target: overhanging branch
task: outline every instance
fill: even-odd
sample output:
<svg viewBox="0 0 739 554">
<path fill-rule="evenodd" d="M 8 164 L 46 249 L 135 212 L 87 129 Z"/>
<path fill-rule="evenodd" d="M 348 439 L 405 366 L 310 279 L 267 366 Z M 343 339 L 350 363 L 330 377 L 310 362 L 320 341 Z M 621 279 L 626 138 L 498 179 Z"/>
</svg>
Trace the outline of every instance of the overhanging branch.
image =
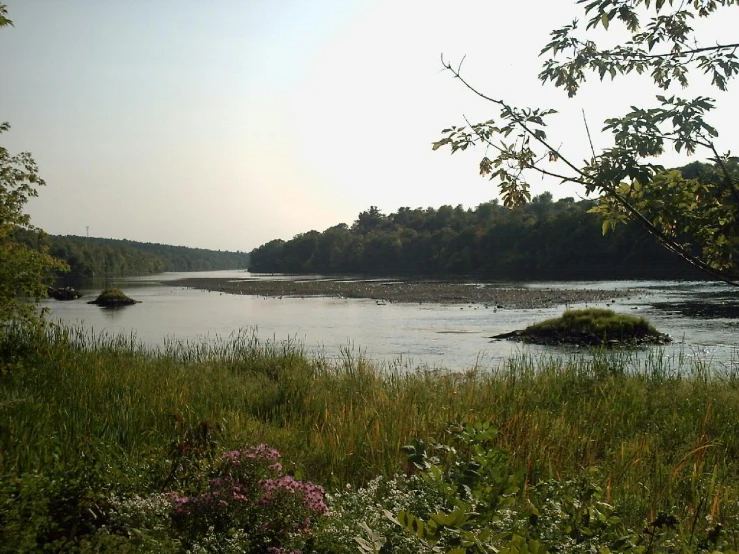
<svg viewBox="0 0 739 554">
<path fill-rule="evenodd" d="M 448 70 L 472 92 L 479 97 L 503 108 L 505 112 L 524 132 L 550 151 L 555 153 L 562 162 L 580 176 L 579 178 L 556 175 L 566 182 L 573 182 L 584 186 L 602 190 L 606 195 L 612 197 L 631 217 L 637 221 L 666 248 L 679 256 L 685 261 L 710 276 L 733 286 L 739 287 L 739 283 L 723 272 L 712 267 L 689 252 L 678 242 L 663 231 L 659 229 L 625 198 L 616 191 L 615 187 L 607 183 L 594 183 L 591 177 L 560 153 L 561 152 L 532 130 L 514 109 L 504 101 L 490 97 L 475 88 L 462 77 L 459 71 L 446 62 L 442 55 L 441 59 L 443 67 Z M 545 170 L 532 165 L 528 166 L 544 174 L 548 174 Z M 492 145 L 491 141 L 485 139 L 486 143 Z M 475 131 L 479 138 L 479 132 Z"/>
</svg>

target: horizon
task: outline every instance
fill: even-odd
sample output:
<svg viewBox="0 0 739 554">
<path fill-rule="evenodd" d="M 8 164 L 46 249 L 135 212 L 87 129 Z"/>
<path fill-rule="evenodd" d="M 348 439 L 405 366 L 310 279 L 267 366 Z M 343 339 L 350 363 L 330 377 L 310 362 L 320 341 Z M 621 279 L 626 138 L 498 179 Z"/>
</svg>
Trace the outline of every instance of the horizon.
<svg viewBox="0 0 739 554">
<path fill-rule="evenodd" d="M 452 7 L 442 1 L 393 3 L 388 0 L 245 1 L 229 0 L 206 6 L 187 0 L 176 5 L 158 0 L 142 6 L 75 0 L 62 4 L 39 0 L 4 0 L 14 26 L 0 30 L 0 61 L 5 69 L 0 91 L 4 100 L 0 118 L 13 127 L 2 139 L 10 152 L 31 151 L 47 184 L 28 205 L 33 224 L 54 235 L 85 235 L 85 228 L 102 237 L 246 253 L 267 242 L 354 221 L 358 213 L 376 205 L 386 215 L 402 207 L 476 206 L 497 197 L 497 186 L 477 174 L 481 150 L 454 155 L 430 150 L 444 128 L 498 114 L 441 69 L 440 53 L 457 62 L 465 56 L 464 74 L 479 88 L 523 106 L 552 107 L 560 111 L 548 130 L 571 159 L 586 159 L 590 150 L 581 112 L 585 113 L 597 148 L 610 144 L 610 136 L 598 131 L 602 119 L 623 113 L 631 105 L 650 105 L 655 93 L 671 94 L 680 88 L 657 92 L 648 77 L 630 76 L 611 83 L 591 78 L 578 96 L 570 101 L 564 91 L 538 82 L 539 52 L 552 30 L 582 15 L 580 7 L 567 0 L 508 5 L 476 0 Z M 702 76 L 695 75 L 689 93 L 711 96 L 718 102 L 708 121 L 739 120 L 729 93 L 710 87 Z M 737 18 L 710 18 L 695 24 L 708 43 L 732 35 Z M 555 198 L 584 196 L 584 190 L 547 179 L 531 182 L 532 197 L 548 190 Z M 721 152 L 739 142 L 739 129 L 721 129 Z M 704 158 L 668 155 L 655 160 L 670 168 Z M 617 29 L 606 35 L 618 40 Z"/>
</svg>

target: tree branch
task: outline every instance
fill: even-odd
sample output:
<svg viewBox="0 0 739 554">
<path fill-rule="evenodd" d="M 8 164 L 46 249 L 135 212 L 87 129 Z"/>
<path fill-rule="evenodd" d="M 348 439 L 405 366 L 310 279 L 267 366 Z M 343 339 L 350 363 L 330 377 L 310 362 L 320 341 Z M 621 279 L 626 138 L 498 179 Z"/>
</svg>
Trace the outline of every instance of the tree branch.
<svg viewBox="0 0 739 554">
<path fill-rule="evenodd" d="M 687 49 L 674 52 L 654 54 L 650 54 L 642 50 L 636 50 L 629 52 L 622 52 L 609 50 L 597 51 L 591 58 L 604 57 L 614 57 L 624 59 L 634 59 L 640 61 L 652 59 L 677 58 L 692 56 L 696 54 L 708 51 L 712 51 L 734 50 L 739 49 L 739 43 L 731 43 L 733 44 L 720 45 L 705 47 Z"/>
<path fill-rule="evenodd" d="M 625 198 L 616 191 L 615 187 L 607 183 L 598 183 L 598 187 L 618 202 L 630 216 L 641 224 L 647 231 L 661 242 L 666 248 L 679 256 L 685 261 L 707 274 L 730 285 L 739 287 L 739 282 L 733 280 L 722 272 L 715 269 L 689 252 L 674 239 L 659 229 Z M 579 175 L 581 179 L 559 176 L 566 182 L 574 182 L 586 186 L 593 186 L 592 178 L 571 162 L 545 140 L 532 131 L 523 119 L 516 113 L 514 109 L 502 100 L 492 98 L 479 91 L 465 80 L 458 71 L 445 61 L 442 54 L 441 60 L 444 68 L 448 70 L 472 92 L 479 97 L 502 107 L 510 118 L 530 136 L 550 151 L 555 153 L 564 163 Z M 528 166 L 547 175 L 546 170 L 530 165 Z M 492 144 L 489 140 L 483 139 L 487 143 L 500 150 L 497 146 Z M 479 132 L 474 132 L 481 138 Z"/>
<path fill-rule="evenodd" d="M 545 140 L 541 138 L 529 128 L 515 112 L 513 108 L 502 100 L 492 98 L 479 91 L 466 81 L 449 63 L 445 62 L 442 55 L 441 60 L 444 67 L 448 70 L 468 88 L 472 92 L 479 97 L 483 99 L 503 107 L 519 126 L 537 141 L 551 151 L 556 153 L 570 168 L 584 178 L 588 177 L 580 169 L 560 154 L 558 150 L 553 147 Z"/>
</svg>

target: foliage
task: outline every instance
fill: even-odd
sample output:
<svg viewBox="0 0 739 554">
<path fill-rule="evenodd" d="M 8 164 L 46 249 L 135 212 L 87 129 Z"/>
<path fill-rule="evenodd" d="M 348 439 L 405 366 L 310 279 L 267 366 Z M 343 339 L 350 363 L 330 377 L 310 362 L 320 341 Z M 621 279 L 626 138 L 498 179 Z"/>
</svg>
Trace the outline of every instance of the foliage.
<svg viewBox="0 0 739 554">
<path fill-rule="evenodd" d="M 550 552 L 587 553 L 646 552 L 695 552 L 716 551 L 728 552 L 733 538 L 710 520 L 696 528 L 696 521 L 687 521 L 682 526 L 676 517 L 662 513 L 640 531 L 622 525 L 619 508 L 606 501 L 606 493 L 599 483 L 602 475 L 595 468 L 572 480 L 550 479 L 527 487 L 521 470 L 516 468 L 506 451 L 495 445 L 497 429 L 485 422 L 476 424 L 451 424 L 451 445 L 439 444 L 433 448 L 443 456 L 431 457 L 419 440 L 405 449 L 426 485 L 444 492 L 446 497 L 445 506 L 424 517 L 407 511 L 400 511 L 394 521 L 431 547 L 430 551 L 450 554 L 495 553 L 520 554 L 544 554 Z"/>
<path fill-rule="evenodd" d="M 184 496 L 174 493 L 170 495 L 174 508 L 173 518 L 175 527 L 184 534 L 186 544 L 192 545 L 201 541 L 205 536 L 225 537 L 234 532 L 242 533 L 240 551 L 258 554 L 266 552 L 284 552 L 302 548 L 311 534 L 311 525 L 314 519 L 326 513 L 323 490 L 320 486 L 298 480 L 284 474 L 279 452 L 263 444 L 255 447 L 226 452 L 213 468 L 213 475 L 206 490 L 192 496 Z"/>
<path fill-rule="evenodd" d="M 116 487 L 123 494 L 135 480 L 135 472 L 120 471 L 109 464 L 105 457 L 109 453 L 102 449 L 96 450 L 87 445 L 79 451 L 80 457 L 62 466 L 47 465 L 42 472 L 29 472 L 0 480 L 0 502 L 4 508 L 0 512 L 0 553 L 27 553 L 43 551 L 66 552 L 94 552 L 95 548 L 86 550 L 94 533 L 110 522 L 107 516 L 109 505 L 107 498 Z"/>
<path fill-rule="evenodd" d="M 712 276 L 728 280 L 739 272 L 736 261 L 739 250 L 739 185 L 735 158 L 729 153 L 719 154 L 718 131 L 706 121 L 715 104 L 709 97 L 682 98 L 676 95 L 656 95 L 657 107 L 633 107 L 626 115 L 607 119 L 603 130 L 612 133 L 614 145 L 593 154 L 582 166 L 573 161 L 547 135 L 546 124 L 556 110 L 521 108 L 478 91 L 461 76 L 461 68 L 441 59 L 444 66 L 471 91 L 500 108 L 499 118 L 444 130 L 433 148 L 450 147 L 452 153 L 480 144 L 487 151 L 480 163 L 480 174 L 498 182 L 505 206 L 515 206 L 530 200 L 529 181 L 534 173 L 581 185 L 587 193 L 598 194 L 602 203 L 596 211 L 605 217 L 604 230 L 623 220 L 637 221 L 671 251 Z M 551 32 L 550 41 L 540 53 L 548 56 L 538 77 L 566 90 L 570 97 L 575 96 L 591 72 L 602 80 L 631 73 L 648 74 L 659 89 L 668 89 L 674 83 L 687 88 L 691 72 L 703 72 L 719 90 L 727 90 L 729 80 L 739 72 L 736 50 L 739 44 L 700 44 L 693 25 L 694 20 L 736 10 L 736 0 L 680 2 L 660 0 L 578 0 L 589 18 L 582 36 L 578 20 Z M 691 155 L 703 151 L 715 165 L 711 178 L 691 179 L 666 170 L 651 160 L 670 149 Z M 607 32 L 616 23 L 621 23 L 630 38 L 613 48 L 601 48 L 589 37 L 600 27 Z"/>
<path fill-rule="evenodd" d="M 82 552 L 235 552 L 256 554 L 290 552 L 303 548 L 312 537 L 311 526 L 327 512 L 322 487 L 284 475 L 277 451 L 264 445 L 224 453 L 202 465 L 197 479 L 209 483 L 205 489 L 188 496 L 175 491 L 151 492 L 151 482 L 132 482 L 131 477 L 143 468 L 127 467 L 129 474 L 116 474 L 95 459 L 84 458 L 62 471 L 50 471 L 45 474 L 31 473 L 4 482 L 0 488 L 0 500 L 4 506 L 0 518 L 0 552 L 24 553 L 41 551 Z"/>
<path fill-rule="evenodd" d="M 14 318 L 33 319 L 37 316 L 34 306 L 25 300 L 38 300 L 46 295 L 46 287 L 54 272 L 67 270 L 66 264 L 54 258 L 43 248 L 34 249 L 14 240 L 18 229 L 25 229 L 28 237 L 39 242 L 43 241 L 44 233 L 31 225 L 29 215 L 23 212 L 24 207 L 29 198 L 37 196 L 37 187 L 45 184 L 39 175 L 37 167 L 30 154 L 26 153 L 11 156 L 5 147 L 0 148 L 0 323 Z M 0 133 L 9 130 L 8 123 L 0 124 Z"/>
<path fill-rule="evenodd" d="M 16 239 L 30 247 L 34 248 L 40 245 L 48 250 L 54 256 L 67 262 L 70 267 L 69 277 L 73 278 L 115 275 L 151 274 L 166 271 L 202 271 L 247 268 L 249 261 L 249 254 L 240 252 L 215 251 L 204 249 L 122 240 L 87 237 L 46 235 L 40 243 L 32 234 L 26 232 L 16 232 Z"/>
<path fill-rule="evenodd" d="M 736 211 L 732 192 L 723 188 L 721 172 L 714 166 L 695 163 L 678 170 L 658 172 L 647 187 L 637 182 L 630 184 L 621 183 L 617 188 L 618 194 L 640 209 L 658 229 L 662 229 L 711 266 L 731 271 L 739 245 L 739 237 L 734 235 L 732 227 L 736 226 Z M 603 196 L 592 210 L 604 218 L 604 229 L 612 229 L 616 223 L 626 221 L 628 216 L 615 196 Z M 725 160 L 724 167 L 734 182 L 739 182 L 739 165 L 735 159 Z"/>
<path fill-rule="evenodd" d="M 388 516 L 403 511 L 416 513 L 423 517 L 440 508 L 445 499 L 441 493 L 426 485 L 419 475 L 395 475 L 388 477 L 380 475 L 369 481 L 364 487 L 353 487 L 349 484 L 341 490 L 327 494 L 329 511 L 317 530 L 315 546 L 317 552 L 336 554 L 391 552 L 399 554 L 429 554 L 432 549 L 415 535 L 407 533 Z"/>
<path fill-rule="evenodd" d="M 400 368 L 386 373 L 369 361 L 348 356 L 341 363 L 309 358 L 297 344 L 262 343 L 247 332 L 218 343 L 169 344 L 158 351 L 147 351 L 129 336 L 95 336 L 77 329 L 15 330 L 0 342 L 0 475 L 20 475 L 71 464 L 95 444 L 149 469 L 140 472 L 162 476 L 154 487 L 192 496 L 202 484 L 188 477 L 202 472 L 202 460 L 210 464 L 213 440 L 231 450 L 247 443 L 270 443 L 303 470 L 300 476 L 325 485 L 361 484 L 379 475 L 393 475 L 404 458 L 399 448 L 416 437 L 432 445 L 450 421 L 496 420 L 500 428 L 498 441 L 532 480 L 579 475 L 582 467 L 599 465 L 611 481 L 611 497 L 621 499 L 631 507 L 630 519 L 637 521 L 677 503 L 688 514 L 717 500 L 723 511 L 739 499 L 739 438 L 737 376 L 729 370 L 712 373 L 691 357 L 669 360 L 657 351 L 640 359 L 625 351 L 578 356 L 568 361 L 521 355 L 496 368 L 456 374 Z M 706 474 L 716 481 L 709 490 L 692 485 Z"/>
<path fill-rule="evenodd" d="M 598 216 L 587 212 L 595 207 L 594 202 L 565 199 L 553 202 L 551 194 L 544 193 L 525 205 L 509 211 L 495 202 L 482 204 L 474 210 L 448 206 L 424 209 L 401 208 L 395 213 L 385 215 L 375 208 L 361 213 L 353 226 L 337 225 L 320 233 L 313 231 L 298 235 L 288 241 L 274 240 L 252 251 L 249 270 L 258 272 L 319 273 L 358 273 L 388 275 L 476 275 L 492 278 L 544 279 L 654 277 L 695 276 L 698 272 L 690 273 L 679 258 L 667 253 L 639 227 L 620 227 L 603 240 L 601 226 Z"/>
<path fill-rule="evenodd" d="M 404 512 L 426 522 L 438 512 L 450 517 L 461 502 L 491 516 L 489 524 L 469 513 L 469 541 L 493 525 L 490 540 L 517 541 L 510 533 L 548 545 L 606 546 L 617 531 L 644 546 L 651 539 L 640 530 L 661 512 L 677 518 L 678 526 L 647 525 L 657 544 L 698 544 L 715 535 L 723 542 L 736 533 L 739 498 L 738 378 L 735 370 L 706 367 L 691 358 L 668 360 L 659 352 L 638 359 L 627 353 L 595 352 L 565 361 L 519 355 L 498 368 L 454 374 L 438 371 L 384 371 L 364 359 L 347 356 L 341 363 L 307 357 L 298 344 L 261 343 L 246 333 L 215 343 L 168 344 L 155 352 L 143 348 L 129 336 L 95 336 L 82 330 L 14 326 L 0 342 L 0 552 L 35 551 L 43 543 L 57 543 L 59 550 L 89 552 L 182 552 L 189 543 L 193 552 L 236 551 L 254 539 L 242 524 L 255 514 L 235 493 L 253 499 L 266 492 L 257 481 L 292 487 L 296 496 L 276 499 L 272 521 L 302 522 L 303 499 L 315 489 L 295 483 L 310 481 L 337 491 L 327 497 L 328 513 L 297 538 L 320 553 L 380 550 L 388 541 L 397 552 L 433 552 L 434 546 L 386 517 Z M 273 444 L 284 456 L 282 473 L 276 471 L 272 449 L 242 446 L 257 443 Z M 260 452 L 253 474 L 232 463 Z M 444 541 L 461 535 L 456 529 L 443 529 Z M 413 445 L 410 463 L 400 450 L 403 444 Z M 208 503 L 217 494 L 226 498 L 226 506 Z M 189 499 L 176 517 L 177 499 Z M 448 421 L 468 421 L 470 425 L 448 427 Z M 253 497 L 233 490 L 244 485 Z M 402 467 L 411 477 L 394 476 Z M 725 531 L 710 535 L 719 523 Z"/>
</svg>

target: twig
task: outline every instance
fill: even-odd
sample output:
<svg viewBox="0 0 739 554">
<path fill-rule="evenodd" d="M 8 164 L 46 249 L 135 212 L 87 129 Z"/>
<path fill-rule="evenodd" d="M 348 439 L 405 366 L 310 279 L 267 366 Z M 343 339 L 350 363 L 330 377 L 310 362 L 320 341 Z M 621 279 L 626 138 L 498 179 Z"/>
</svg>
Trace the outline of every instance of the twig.
<svg viewBox="0 0 739 554">
<path fill-rule="evenodd" d="M 596 156 L 594 149 L 594 148 L 591 135 L 587 121 L 585 112 L 583 107 L 582 111 L 583 119 L 587 134 L 591 150 L 593 156 L 593 160 L 595 160 Z"/>
</svg>

